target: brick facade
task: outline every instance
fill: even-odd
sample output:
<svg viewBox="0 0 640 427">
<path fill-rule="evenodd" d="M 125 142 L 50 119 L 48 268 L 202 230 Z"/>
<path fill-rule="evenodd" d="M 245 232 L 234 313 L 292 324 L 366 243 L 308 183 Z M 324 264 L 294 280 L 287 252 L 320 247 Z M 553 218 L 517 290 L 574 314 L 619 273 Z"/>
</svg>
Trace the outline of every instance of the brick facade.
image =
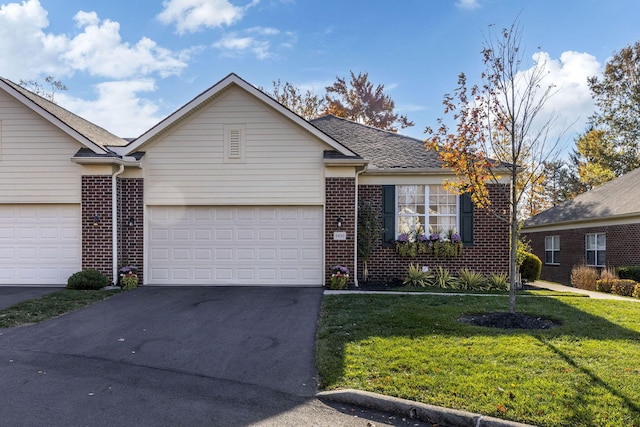
<svg viewBox="0 0 640 427">
<path fill-rule="evenodd" d="M 325 282 L 329 283 L 332 267 L 338 265 L 346 266 L 352 273 L 348 283 L 353 285 L 354 259 L 354 238 L 356 221 L 355 216 L 355 178 L 326 178 L 325 201 Z M 334 232 L 346 232 L 346 240 L 334 240 Z M 337 223 L 337 218 L 342 218 L 342 227 L 338 228 Z"/>
<path fill-rule="evenodd" d="M 541 279 L 568 285 L 570 284 L 571 269 L 575 266 L 585 264 L 586 251 L 585 236 L 592 233 L 606 233 L 606 267 L 616 267 L 628 265 L 640 265 L 640 223 L 620 225 L 580 228 L 565 230 L 545 231 L 524 233 L 525 237 L 531 240 L 532 251 L 543 261 Z M 558 256 L 559 265 L 550 265 L 545 263 L 545 236 L 559 236 L 560 244 L 560 250 Z"/>
<path fill-rule="evenodd" d="M 447 258 L 438 258 L 431 254 L 423 254 L 416 257 L 402 257 L 396 253 L 395 247 L 382 247 L 382 237 L 368 262 L 369 280 L 375 282 L 388 282 L 405 277 L 408 265 L 417 263 L 422 266 L 427 266 L 431 269 L 440 266 L 446 268 L 453 274 L 463 267 L 485 274 L 509 271 L 509 229 L 508 224 L 489 211 L 475 208 L 473 222 L 474 232 L 474 243 L 472 247 L 465 247 L 461 256 Z M 382 218 L 382 185 L 361 185 L 358 193 L 360 202 L 370 202 L 376 211 L 377 217 Z M 504 191 L 500 190 L 495 184 L 489 187 L 493 209 L 500 211 L 509 209 L 509 203 Z M 359 260 L 359 280 L 362 280 L 363 265 Z"/>
<path fill-rule="evenodd" d="M 82 176 L 81 184 L 82 196 L 82 269 L 96 269 L 112 280 L 112 260 L 113 256 L 112 239 L 112 188 L 110 175 L 93 175 L 91 176 Z"/>
<path fill-rule="evenodd" d="M 96 269 L 113 281 L 113 242 L 112 187 L 112 177 L 108 175 L 94 175 L 90 176 L 82 176 L 82 269 Z M 118 265 L 128 264 L 139 266 L 138 273 L 142 284 L 143 266 L 143 232 L 144 228 L 143 209 L 143 179 L 123 179 L 117 178 L 118 198 Z M 134 218 L 134 226 L 128 226 L 129 218 Z M 95 221 L 97 215 L 100 221 Z"/>
</svg>

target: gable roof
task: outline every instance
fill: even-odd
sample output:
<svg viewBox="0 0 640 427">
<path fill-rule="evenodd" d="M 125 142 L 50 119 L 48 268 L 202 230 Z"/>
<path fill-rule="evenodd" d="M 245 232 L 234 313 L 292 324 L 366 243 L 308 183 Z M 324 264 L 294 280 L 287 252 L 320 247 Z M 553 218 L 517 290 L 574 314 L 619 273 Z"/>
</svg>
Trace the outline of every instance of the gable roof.
<svg viewBox="0 0 640 427">
<path fill-rule="evenodd" d="M 332 115 L 327 115 L 310 121 L 313 125 L 361 156 L 369 162 L 368 170 L 376 169 L 395 170 L 420 169 L 436 169 L 441 172 L 442 166 L 437 153 L 424 147 L 424 142 L 418 139 L 361 124 Z"/>
<path fill-rule="evenodd" d="M 44 118 L 96 154 L 105 154 L 109 152 L 108 146 L 123 146 L 127 144 L 127 141 L 114 135 L 102 128 L 76 115 L 54 103 L 4 78 L 0 78 L 0 88 L 6 92 L 24 105 Z"/>
<path fill-rule="evenodd" d="M 233 73 L 221 80 L 167 117 L 135 140 L 124 150 L 120 149 L 116 151 L 122 154 L 127 154 L 135 152 L 138 148 L 178 122 L 211 99 L 215 97 L 228 88 L 234 86 L 240 88 L 266 104 L 296 124 L 315 136 L 341 154 L 349 158 L 359 158 L 356 154 L 345 146 L 328 135 L 320 131 L 307 121 L 284 106 L 268 95 Z"/>
<path fill-rule="evenodd" d="M 545 211 L 525 221 L 524 228 L 530 228 L 568 223 L 585 222 L 597 220 L 640 215 L 640 198 L 634 196 L 632 192 L 640 185 L 640 168 L 639 168 L 580 195 L 569 201 L 563 203 Z"/>
</svg>

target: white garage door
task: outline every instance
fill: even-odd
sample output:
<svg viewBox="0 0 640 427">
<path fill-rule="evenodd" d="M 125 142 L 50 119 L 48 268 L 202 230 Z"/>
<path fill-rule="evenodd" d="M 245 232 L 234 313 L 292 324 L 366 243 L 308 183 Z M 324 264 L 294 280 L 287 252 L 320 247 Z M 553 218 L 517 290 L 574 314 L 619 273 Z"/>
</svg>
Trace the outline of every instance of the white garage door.
<svg viewBox="0 0 640 427">
<path fill-rule="evenodd" d="M 81 210 L 79 205 L 0 205 L 0 285 L 65 285 L 69 276 L 81 269 Z"/>
<path fill-rule="evenodd" d="M 322 284 L 322 207 L 151 207 L 148 211 L 149 222 L 147 283 L 154 285 L 312 285 L 318 286 Z"/>
</svg>

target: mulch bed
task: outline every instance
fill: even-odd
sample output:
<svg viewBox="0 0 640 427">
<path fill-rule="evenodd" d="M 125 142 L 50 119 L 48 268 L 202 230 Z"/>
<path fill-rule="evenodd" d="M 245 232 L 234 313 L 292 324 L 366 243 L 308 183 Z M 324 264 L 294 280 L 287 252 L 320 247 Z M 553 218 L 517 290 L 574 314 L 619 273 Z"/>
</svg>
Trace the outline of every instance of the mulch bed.
<svg viewBox="0 0 640 427">
<path fill-rule="evenodd" d="M 543 317 L 519 313 L 495 312 L 497 313 L 488 313 L 470 314 L 462 316 L 458 320 L 462 322 L 478 326 L 506 329 L 549 329 L 560 325 L 560 323 Z"/>
</svg>

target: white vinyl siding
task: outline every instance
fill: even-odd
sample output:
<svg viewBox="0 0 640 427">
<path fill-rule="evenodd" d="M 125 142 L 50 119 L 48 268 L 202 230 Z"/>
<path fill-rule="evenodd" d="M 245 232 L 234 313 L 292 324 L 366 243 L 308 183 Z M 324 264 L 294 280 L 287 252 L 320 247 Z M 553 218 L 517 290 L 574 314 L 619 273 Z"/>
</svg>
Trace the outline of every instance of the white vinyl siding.
<svg viewBox="0 0 640 427">
<path fill-rule="evenodd" d="M 80 203 L 80 170 L 78 165 L 74 164 L 70 160 L 80 147 L 78 143 L 48 122 L 4 92 L 0 90 L 0 119 L 2 123 L 1 135 L 0 184 L 0 203 Z"/>
<path fill-rule="evenodd" d="M 324 174 L 323 153 L 327 146 L 247 93 L 237 88 L 231 88 L 161 135 L 144 149 L 145 195 L 147 205 L 264 205 L 275 204 L 318 205 L 324 203 Z M 241 129 L 240 148 L 241 163 L 226 161 L 229 153 L 225 153 L 225 129 Z"/>
<path fill-rule="evenodd" d="M 65 285 L 69 276 L 81 269 L 81 218 L 79 205 L 0 205 L 0 285 Z"/>
<path fill-rule="evenodd" d="M 145 274 L 145 281 L 151 285 L 236 285 L 321 286 L 323 278 L 322 258 L 323 238 L 322 218 L 323 211 L 321 206 L 285 207 L 268 206 L 256 207 L 165 207 L 151 207 L 148 212 L 148 265 Z"/>
</svg>

